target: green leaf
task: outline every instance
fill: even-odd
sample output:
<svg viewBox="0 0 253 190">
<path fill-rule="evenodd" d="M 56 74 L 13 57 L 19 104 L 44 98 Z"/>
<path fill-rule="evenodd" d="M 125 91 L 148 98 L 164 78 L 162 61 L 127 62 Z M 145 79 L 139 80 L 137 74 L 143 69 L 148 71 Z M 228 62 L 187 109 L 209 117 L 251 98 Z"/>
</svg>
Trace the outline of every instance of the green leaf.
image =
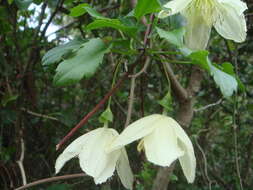
<svg viewBox="0 0 253 190">
<path fill-rule="evenodd" d="M 82 45 L 82 47 L 77 51 L 75 56 L 65 60 L 59 64 L 56 70 L 56 74 L 54 77 L 54 84 L 58 86 L 68 85 L 76 83 L 81 80 L 84 76 L 89 77 L 93 75 L 98 67 L 100 63 L 102 63 L 103 58 L 104 54 L 108 52 L 108 48 L 101 39 L 97 38 L 96 39 L 92 39 Z"/>
<path fill-rule="evenodd" d="M 183 45 L 183 37 L 185 33 L 185 28 L 181 27 L 183 28 L 176 29 L 171 31 L 166 31 L 160 28 L 156 27 L 156 30 L 160 37 L 165 39 L 172 44 L 177 46 L 178 47 L 183 47 L 184 43 Z"/>
<path fill-rule="evenodd" d="M 87 12 L 85 8 L 86 7 L 87 7 L 90 5 L 86 3 L 81 3 L 83 4 L 80 4 L 71 9 L 70 10 L 70 14 L 68 15 L 75 17 L 81 16 L 82 15 L 86 13 Z"/>
<path fill-rule="evenodd" d="M 130 17 L 134 17 L 134 10 L 131 10 L 125 17 L 125 18 Z"/>
<path fill-rule="evenodd" d="M 108 19 L 98 12 L 88 4 L 86 3 L 82 3 L 84 4 L 79 4 L 79 5 L 71 9 L 70 16 L 77 17 L 82 15 L 86 13 L 86 12 L 91 16 L 96 19 Z"/>
<path fill-rule="evenodd" d="M 73 52 L 79 49 L 83 43 L 84 41 L 77 40 L 73 40 L 73 41 L 67 43 L 63 45 L 61 45 L 50 50 L 43 56 L 42 60 L 42 64 L 45 66 L 55 63 L 59 62 L 60 61 L 65 57 L 66 58 L 69 53 L 70 55 L 72 51 Z"/>
<path fill-rule="evenodd" d="M 103 28 L 109 27 L 112 28 L 119 30 L 132 36 L 135 36 L 136 30 L 137 32 L 137 27 L 126 24 L 122 21 L 118 19 L 112 19 L 105 17 L 99 13 L 94 9 L 88 6 L 86 7 L 84 7 L 88 14 L 94 18 L 96 19 L 96 20 L 86 26 L 87 31 L 88 30 L 91 30 Z"/>
<path fill-rule="evenodd" d="M 17 6 L 20 10 L 27 10 L 30 5 L 33 1 L 31 0 L 15 0 L 15 2 Z"/>
<path fill-rule="evenodd" d="M 245 86 L 242 82 L 238 76 L 235 76 L 235 77 L 237 81 L 239 90 L 242 90 L 240 91 L 245 92 L 246 91 L 246 87 Z"/>
<path fill-rule="evenodd" d="M 228 62 L 224 62 L 222 65 L 223 71 L 231 75 L 235 75 L 234 68 L 232 64 Z"/>
<path fill-rule="evenodd" d="M 137 30 L 137 28 L 135 27 L 124 25 L 120 20 L 116 19 L 99 19 L 87 25 L 86 29 L 88 30 L 92 30 L 97 29 L 108 27 L 116 29 L 128 34 L 131 36 L 134 36 Z"/>
<path fill-rule="evenodd" d="M 226 40 L 229 50 L 232 52 L 236 50 L 236 47 L 234 42 L 230 40 Z"/>
<path fill-rule="evenodd" d="M 68 184 L 52 184 L 54 185 L 50 185 L 50 186 L 45 189 L 47 190 L 71 190 L 72 189 L 70 185 Z"/>
<path fill-rule="evenodd" d="M 12 4 L 14 0 L 8 0 L 8 4 L 11 5 Z"/>
<path fill-rule="evenodd" d="M 212 63 L 211 62 L 208 57 L 209 52 L 204 50 L 205 51 L 200 50 L 202 51 L 197 51 L 190 54 L 188 57 L 192 60 L 193 64 L 197 64 L 210 73 L 213 77 L 216 84 L 217 84 L 221 91 L 224 97 L 227 97 L 225 98 L 232 96 L 233 92 L 237 90 L 237 81 L 234 76 L 233 66 L 228 64 L 229 63 L 223 64 L 224 68 L 219 66 Z"/>
<path fill-rule="evenodd" d="M 159 11 L 161 10 L 161 6 L 159 1 L 157 0 L 138 0 L 137 3 L 136 7 L 134 9 L 134 15 L 138 20 L 143 16 L 150 13 L 154 13 Z"/>
<path fill-rule="evenodd" d="M 1 103 L 4 108 L 9 102 L 15 101 L 18 97 L 20 95 L 12 95 L 8 93 L 6 93 L 2 98 Z"/>
<path fill-rule="evenodd" d="M 192 60 L 193 64 L 197 64 L 204 69 L 208 71 L 210 71 L 210 69 L 208 61 L 208 56 L 209 52 L 205 50 L 200 50 L 202 51 L 196 51 L 190 54 L 188 57 L 189 58 Z"/>
<path fill-rule="evenodd" d="M 178 177 L 175 175 L 173 174 L 169 176 L 169 180 L 172 181 L 178 181 Z"/>
<path fill-rule="evenodd" d="M 100 122 L 103 123 L 112 122 L 113 120 L 113 114 L 109 106 L 100 116 L 99 119 Z"/>
<path fill-rule="evenodd" d="M 89 15 L 97 19 L 110 19 L 105 17 L 99 13 L 94 9 L 90 7 L 85 7 L 85 9 Z"/>
<path fill-rule="evenodd" d="M 168 91 L 166 95 L 160 100 L 157 102 L 166 109 L 166 111 L 170 112 L 171 110 L 172 112 L 172 99 L 170 91 Z"/>
</svg>

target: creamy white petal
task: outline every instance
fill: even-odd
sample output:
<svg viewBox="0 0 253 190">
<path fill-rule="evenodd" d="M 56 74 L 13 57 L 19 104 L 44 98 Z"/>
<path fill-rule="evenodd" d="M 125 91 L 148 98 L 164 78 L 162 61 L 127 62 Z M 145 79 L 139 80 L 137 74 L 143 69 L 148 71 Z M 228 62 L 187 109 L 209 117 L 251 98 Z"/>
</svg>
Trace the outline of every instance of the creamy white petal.
<svg viewBox="0 0 253 190">
<path fill-rule="evenodd" d="M 170 1 L 164 5 L 162 6 L 170 10 L 166 11 L 168 10 L 163 10 L 159 12 L 158 17 L 161 18 L 165 18 L 165 17 L 173 15 L 180 12 L 187 7 L 187 5 L 193 0 L 174 0 Z"/>
<path fill-rule="evenodd" d="M 116 150 L 108 154 L 107 155 L 106 166 L 102 172 L 101 172 L 99 176 L 94 176 L 94 180 L 96 184 L 99 184 L 104 182 L 114 174 L 112 173 L 114 173 L 117 161 L 119 159 L 121 152 L 120 150 Z"/>
<path fill-rule="evenodd" d="M 219 3 L 224 4 L 220 6 L 224 6 L 228 5 L 233 6 L 231 7 L 235 8 L 239 15 L 243 14 L 243 12 L 247 9 L 247 5 L 246 3 L 239 0 L 231 0 L 233 1 L 229 0 L 218 0 Z"/>
<path fill-rule="evenodd" d="M 204 19 L 197 11 L 191 11 L 187 10 L 183 12 L 183 15 L 187 18 L 186 31 L 185 38 L 184 38 L 186 46 L 192 50 L 202 50 L 206 48 L 210 35 L 212 25 L 207 24 Z"/>
<path fill-rule="evenodd" d="M 161 115 L 157 114 L 152 114 L 154 115 L 147 116 L 140 119 L 136 121 L 131 124 L 125 129 L 123 131 L 112 143 L 109 149 L 108 148 L 108 152 L 118 149 L 128 144 L 145 136 L 151 133 L 157 126 L 157 120 L 158 122 L 161 118 Z"/>
<path fill-rule="evenodd" d="M 171 163 L 184 154 L 184 151 L 178 146 L 176 134 L 174 130 L 167 121 L 166 116 L 162 116 L 165 118 L 158 120 L 159 124 L 156 125 L 160 127 L 158 127 L 150 134 L 148 136 L 144 137 L 144 143 L 145 153 L 148 160 L 149 161 L 157 165 L 164 166 L 170 166 Z"/>
<path fill-rule="evenodd" d="M 123 184 L 124 187 L 131 190 L 133 189 L 133 185 L 134 179 L 132 171 L 130 167 L 130 166 L 127 154 L 125 148 L 123 148 L 119 151 L 121 151 L 121 154 L 118 160 L 116 167 L 117 172 L 122 184 Z"/>
<path fill-rule="evenodd" d="M 222 8 L 223 11 L 221 15 L 222 15 L 222 18 L 218 19 L 214 24 L 214 26 L 218 33 L 225 38 L 228 39 L 232 40 L 236 42 L 241 42 L 245 41 L 246 37 L 246 31 L 247 31 L 245 18 L 243 14 L 240 14 L 239 11 L 229 4 L 224 4 L 224 6 Z"/>
<path fill-rule="evenodd" d="M 171 125 L 174 129 L 176 133 L 177 137 L 179 141 L 178 142 L 179 146 L 184 150 L 185 154 L 181 157 L 180 156 L 179 160 L 185 176 L 186 176 L 188 182 L 191 183 L 194 181 L 195 177 L 196 164 L 196 160 L 192 143 L 188 136 L 178 123 L 173 119 L 171 118 L 167 118 L 170 120 L 171 124 Z"/>
<path fill-rule="evenodd" d="M 100 176 L 104 169 L 105 170 L 107 166 L 108 168 L 108 164 L 111 160 L 115 160 L 119 159 L 114 157 L 116 155 L 112 154 L 107 154 L 105 151 L 106 148 L 118 134 L 114 129 L 102 128 L 100 128 L 97 132 L 95 136 L 92 137 L 94 138 L 89 138 L 86 144 L 88 145 L 82 151 L 79 155 L 80 165 L 83 171 L 87 174 L 94 177 L 95 178 Z M 116 162 L 116 160 L 115 163 L 111 164 L 110 163 L 110 167 L 114 167 L 115 169 Z"/>
<path fill-rule="evenodd" d="M 56 172 L 57 174 L 67 161 L 74 157 L 78 155 L 86 145 L 87 140 L 90 138 L 94 137 L 95 134 L 96 136 L 97 131 L 101 130 L 99 128 L 81 136 L 74 141 L 64 150 L 62 154 L 60 154 L 56 161 L 55 166 Z"/>
</svg>

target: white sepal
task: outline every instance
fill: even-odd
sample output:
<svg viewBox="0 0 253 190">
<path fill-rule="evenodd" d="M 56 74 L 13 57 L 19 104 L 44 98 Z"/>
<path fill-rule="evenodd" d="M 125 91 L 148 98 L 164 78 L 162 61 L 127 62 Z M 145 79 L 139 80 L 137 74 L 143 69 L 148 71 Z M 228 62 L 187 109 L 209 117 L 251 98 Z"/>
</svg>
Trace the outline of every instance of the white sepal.
<svg viewBox="0 0 253 190">
<path fill-rule="evenodd" d="M 187 24 L 185 27 L 186 31 L 184 39 L 186 46 L 192 50 L 198 50 L 205 49 L 207 46 L 209 39 L 212 26 L 213 25 L 208 25 L 202 17 L 198 12 L 194 12 L 192 11 L 190 12 L 187 10 L 183 12 L 183 15 L 187 18 Z"/>
<path fill-rule="evenodd" d="M 95 134 L 96 136 L 97 131 L 101 130 L 99 128 L 81 136 L 74 141 L 64 150 L 62 154 L 59 155 L 56 161 L 55 165 L 56 175 L 59 172 L 66 162 L 76 156 L 81 152 L 85 145 L 87 140 L 90 138 L 94 137 Z"/>
<path fill-rule="evenodd" d="M 148 160 L 149 161 L 157 165 L 164 166 L 170 166 L 172 162 L 184 154 L 184 151 L 178 146 L 177 141 L 177 137 L 175 133 L 173 128 L 169 127 L 167 122 L 166 118 L 158 121 L 156 124 L 158 127 L 153 132 L 145 137 L 144 138 L 144 145 L 146 156 Z"/>
<path fill-rule="evenodd" d="M 206 48 L 212 26 L 214 26 L 217 32 L 223 37 L 227 39 L 232 40 L 239 43 L 245 41 L 247 32 L 246 23 L 245 17 L 243 13 L 247 8 L 247 4 L 240 0 L 172 0 L 164 5 L 164 9 L 158 15 L 158 17 L 163 18 L 175 14 L 179 12 L 185 17 L 187 22 L 186 27 L 185 43 L 187 47 L 193 50 L 200 50 Z"/>
<path fill-rule="evenodd" d="M 153 131 L 156 126 L 156 122 L 161 118 L 161 115 L 157 114 L 153 114 L 153 115 L 148 116 L 140 119 L 134 122 L 127 127 L 120 135 L 120 136 L 115 139 L 108 150 L 108 152 L 118 149 L 124 146 L 149 134 Z"/>
<path fill-rule="evenodd" d="M 177 122 L 173 119 L 164 115 L 155 114 L 153 115 L 147 116 L 136 121 L 130 125 L 113 141 L 108 150 L 108 152 L 119 149 L 121 147 L 141 138 L 142 138 L 138 146 L 139 150 L 142 150 L 144 146 L 144 148 L 147 159 L 151 162 L 158 165 L 163 166 L 170 166 L 173 161 L 179 159 L 184 173 L 189 183 L 193 182 L 195 175 L 196 161 L 192 144 L 188 136 L 187 135 Z"/>
<path fill-rule="evenodd" d="M 159 18 L 164 18 L 168 16 L 173 15 L 180 12 L 187 7 L 187 5 L 193 0 L 174 0 L 170 1 L 164 5 L 162 6 L 170 10 L 164 10 L 160 11 L 160 13 L 158 15 Z"/>
<path fill-rule="evenodd" d="M 125 188 L 130 189 L 132 190 L 133 188 L 134 177 L 133 176 L 132 170 L 131 170 L 128 158 L 125 148 L 123 148 L 122 147 L 120 156 L 116 165 L 116 170 L 121 181 L 121 182 Z"/>
<path fill-rule="evenodd" d="M 104 128 L 100 128 L 94 137 L 87 140 L 86 145 L 82 152 L 79 155 L 80 165 L 83 171 L 87 174 L 95 178 L 99 177 L 104 170 L 109 170 L 105 172 L 109 175 L 108 178 L 112 176 L 114 170 L 116 165 L 116 162 L 119 156 L 119 153 L 115 155 L 115 151 L 109 154 L 106 153 L 105 150 L 109 143 L 113 142 L 112 141 L 116 136 L 114 133 L 113 129 Z M 99 182 L 97 183 L 101 183 L 105 181 L 101 180 L 98 180 Z M 102 179 L 104 179 L 103 176 Z"/>
<path fill-rule="evenodd" d="M 55 167 L 58 173 L 65 163 L 70 159 L 78 155 L 81 168 L 86 174 L 92 176 L 96 184 L 102 183 L 112 176 L 115 170 L 116 166 L 123 184 L 126 188 L 131 189 L 133 184 L 133 175 L 131 171 L 128 159 L 124 147 L 111 152 L 107 152 L 108 147 L 117 136 L 119 135 L 116 130 L 104 127 L 105 128 L 99 128 L 88 133 L 80 137 L 70 144 L 64 151 L 57 159 Z"/>
<path fill-rule="evenodd" d="M 225 4 L 224 3 L 223 8 L 222 18 L 218 20 L 214 23 L 214 26 L 218 33 L 225 38 L 228 39 L 232 40 L 239 43 L 245 41 L 246 37 L 246 31 L 247 31 L 245 18 L 243 14 L 240 14 L 241 9 L 237 9 L 232 6 L 229 4 Z"/>
<path fill-rule="evenodd" d="M 194 181 L 195 177 L 196 164 L 196 160 L 192 143 L 188 136 L 178 123 L 172 119 L 171 120 L 171 126 L 173 127 L 178 138 L 178 143 L 182 150 L 184 150 L 185 154 L 183 156 L 179 157 L 179 160 L 185 176 L 186 176 L 188 182 L 191 183 Z"/>
</svg>

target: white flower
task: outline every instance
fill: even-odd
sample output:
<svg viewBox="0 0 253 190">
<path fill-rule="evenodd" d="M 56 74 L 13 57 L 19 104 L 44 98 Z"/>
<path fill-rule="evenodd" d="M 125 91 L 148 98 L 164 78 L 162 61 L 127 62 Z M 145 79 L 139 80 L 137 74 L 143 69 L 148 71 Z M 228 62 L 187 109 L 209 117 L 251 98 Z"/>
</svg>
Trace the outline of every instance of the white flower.
<svg viewBox="0 0 253 190">
<path fill-rule="evenodd" d="M 138 145 L 138 149 L 140 149 L 144 146 L 146 156 L 149 161 L 155 164 L 162 166 L 170 166 L 171 163 L 177 159 L 179 159 L 181 165 L 188 182 L 191 183 L 194 181 L 195 175 L 196 161 L 192 144 L 188 136 L 187 135 L 177 122 L 173 119 L 164 115 L 154 114 L 140 119 L 131 124 L 113 141 L 108 151 L 114 151 L 121 148 L 126 145 L 138 139 L 142 139 Z"/>
<path fill-rule="evenodd" d="M 117 131 L 113 129 L 107 128 L 99 128 L 81 136 L 71 143 L 63 152 L 57 159 L 55 166 L 56 172 L 57 174 L 67 161 L 74 157 L 78 156 L 79 158 L 81 169 L 88 175 L 92 176 L 96 184 L 103 183 L 114 174 L 115 167 L 123 185 L 128 189 L 132 189 L 133 181 L 133 175 L 130 167 L 128 158 L 126 152 L 124 148 L 118 149 L 109 153 L 105 152 L 109 144 L 119 135 Z"/>
<path fill-rule="evenodd" d="M 243 2 L 239 0 L 172 0 L 163 6 L 168 9 L 160 12 L 158 16 L 161 18 L 175 14 L 180 12 L 187 20 L 185 42 L 188 47 L 193 50 L 205 49 L 207 45 L 209 38 L 212 26 L 214 26 L 217 32 L 222 36 L 227 39 L 232 40 L 236 42 L 243 42 L 246 38 L 246 33 L 247 31 L 245 18 L 243 12 L 247 9 L 247 5 Z"/>
</svg>

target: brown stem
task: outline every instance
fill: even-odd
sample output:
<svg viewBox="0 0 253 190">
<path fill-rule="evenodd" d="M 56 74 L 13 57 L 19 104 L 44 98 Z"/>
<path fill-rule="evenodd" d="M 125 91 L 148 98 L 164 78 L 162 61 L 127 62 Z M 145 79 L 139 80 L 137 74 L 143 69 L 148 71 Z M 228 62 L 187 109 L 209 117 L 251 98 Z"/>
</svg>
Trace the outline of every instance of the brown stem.
<svg viewBox="0 0 253 190">
<path fill-rule="evenodd" d="M 39 18 L 39 23 L 36 30 L 34 37 L 34 39 L 36 39 L 39 32 L 43 23 L 44 15 L 45 17 L 45 12 L 47 5 L 47 0 L 45 1 L 44 2 L 41 8 L 41 12 Z"/>
<path fill-rule="evenodd" d="M 146 57 L 145 63 L 142 69 L 137 73 L 133 75 L 130 75 L 131 79 L 130 92 L 128 104 L 128 107 L 127 116 L 125 124 L 125 128 L 130 124 L 131 120 L 131 119 L 133 108 L 135 96 L 134 92 L 135 90 L 135 81 L 137 77 L 141 76 L 141 74 L 145 72 L 149 63 L 150 63 L 150 58 L 148 57 Z"/>
<path fill-rule="evenodd" d="M 34 186 L 45 183 L 47 183 L 55 181 L 68 179 L 82 177 L 86 176 L 86 174 L 82 173 L 77 173 L 79 174 L 75 174 L 60 176 L 52 177 L 43 179 L 36 181 L 33 182 L 17 188 L 14 190 L 20 190 L 28 188 Z"/>
<path fill-rule="evenodd" d="M 132 77 L 131 82 L 130 93 L 128 105 L 128 109 L 127 116 L 125 124 L 125 129 L 128 126 L 131 120 L 132 113 L 134 101 L 134 100 L 135 82 L 136 78 L 142 74 L 144 72 L 145 72 L 148 65 L 150 61 L 150 58 L 147 56 L 146 55 L 144 67 L 141 70 L 141 71 L 133 75 L 130 76 Z M 144 50 L 148 44 L 148 37 L 152 28 L 152 24 L 154 19 L 154 14 L 151 14 L 150 17 L 150 24 L 148 24 L 144 37 Z"/>
<path fill-rule="evenodd" d="M 60 8 L 60 6 L 61 8 L 64 2 L 64 0 L 60 0 L 62 1 L 59 1 L 54 11 L 50 17 L 48 21 L 43 29 L 41 33 L 40 40 L 43 38 L 49 26 L 53 20 Z"/>
<path fill-rule="evenodd" d="M 174 161 L 170 167 L 159 167 L 159 170 L 158 171 L 152 187 L 152 190 L 167 190 L 167 188 L 169 181 L 169 177 L 170 175 L 173 171 L 175 166 L 175 162 Z"/>
<path fill-rule="evenodd" d="M 135 93 L 134 95 L 135 87 L 135 82 L 136 78 L 134 77 L 131 78 L 130 92 L 128 106 L 127 116 L 125 124 L 125 129 L 128 126 L 131 120 L 132 112 L 133 110 L 134 100 L 135 96 L 134 98 Z"/>
<path fill-rule="evenodd" d="M 187 100 L 188 96 L 186 89 L 180 84 L 173 71 L 169 63 L 165 62 L 166 63 L 162 63 L 164 64 L 168 74 L 169 78 L 171 82 L 171 85 L 172 89 L 176 96 L 179 101 L 183 101 Z M 164 57 L 162 56 L 161 56 L 162 58 Z"/>
</svg>

